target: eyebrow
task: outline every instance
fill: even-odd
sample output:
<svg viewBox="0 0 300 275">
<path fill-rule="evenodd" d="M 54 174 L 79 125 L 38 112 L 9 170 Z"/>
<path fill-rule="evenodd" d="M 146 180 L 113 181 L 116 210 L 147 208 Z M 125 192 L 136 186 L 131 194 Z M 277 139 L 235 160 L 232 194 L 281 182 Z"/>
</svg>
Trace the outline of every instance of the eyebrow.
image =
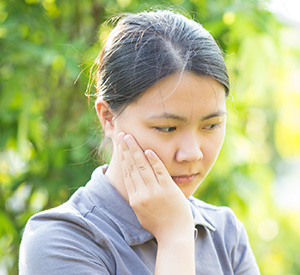
<svg viewBox="0 0 300 275">
<path fill-rule="evenodd" d="M 203 121 L 216 117 L 224 116 L 228 114 L 226 113 L 228 112 L 221 110 L 216 112 L 203 117 L 201 120 L 202 121 Z"/>
<path fill-rule="evenodd" d="M 154 115 L 153 115 L 148 118 L 153 119 L 170 119 L 179 121 L 183 122 L 187 122 L 189 120 L 185 117 L 176 115 L 177 114 L 167 113 L 162 113 L 164 114 Z M 223 116 L 227 114 L 226 111 L 221 110 L 216 112 L 215 112 L 211 114 L 205 116 L 200 119 L 202 121 L 204 121 L 212 118 L 217 117 Z"/>
</svg>

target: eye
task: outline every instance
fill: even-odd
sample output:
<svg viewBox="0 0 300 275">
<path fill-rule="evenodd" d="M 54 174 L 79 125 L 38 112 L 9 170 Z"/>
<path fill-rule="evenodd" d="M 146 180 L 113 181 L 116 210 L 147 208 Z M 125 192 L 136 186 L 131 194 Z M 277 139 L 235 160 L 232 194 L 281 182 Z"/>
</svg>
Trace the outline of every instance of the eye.
<svg viewBox="0 0 300 275">
<path fill-rule="evenodd" d="M 215 123 L 217 124 L 211 124 L 204 127 L 205 130 L 213 130 L 219 128 L 220 128 L 220 123 Z"/>
<path fill-rule="evenodd" d="M 160 131 L 158 132 L 169 133 L 174 131 L 178 128 L 176 127 L 155 127 L 155 130 Z"/>
</svg>

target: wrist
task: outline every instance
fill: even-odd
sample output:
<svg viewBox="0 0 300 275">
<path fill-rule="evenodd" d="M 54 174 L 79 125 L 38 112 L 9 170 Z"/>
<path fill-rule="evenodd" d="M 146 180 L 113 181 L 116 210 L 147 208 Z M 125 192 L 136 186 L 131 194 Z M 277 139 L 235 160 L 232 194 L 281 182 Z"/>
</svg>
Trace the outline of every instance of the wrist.
<svg viewBox="0 0 300 275">
<path fill-rule="evenodd" d="M 195 275 L 195 251 L 194 230 L 189 230 L 184 234 L 178 235 L 174 237 L 171 236 L 158 240 L 157 259 L 156 261 L 155 272 L 156 275 L 166 274 L 179 275 L 184 274 Z"/>
<path fill-rule="evenodd" d="M 169 245 L 173 246 L 180 245 L 184 245 L 185 243 L 189 243 L 194 242 L 195 230 L 194 224 L 190 225 L 187 225 L 184 229 L 182 228 L 175 228 L 177 229 L 172 228 L 166 232 L 165 233 L 157 234 L 156 239 L 159 246 L 169 246 Z"/>
</svg>

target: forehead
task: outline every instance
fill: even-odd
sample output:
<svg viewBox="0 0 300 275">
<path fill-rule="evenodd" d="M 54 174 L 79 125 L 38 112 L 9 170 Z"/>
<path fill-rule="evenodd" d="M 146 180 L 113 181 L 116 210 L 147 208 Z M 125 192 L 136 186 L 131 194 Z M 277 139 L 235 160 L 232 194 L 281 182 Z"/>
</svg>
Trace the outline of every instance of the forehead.
<svg viewBox="0 0 300 275">
<path fill-rule="evenodd" d="M 145 91 L 141 97 L 136 101 L 130 104 L 126 109 L 130 112 L 137 112 L 141 115 L 151 116 L 163 113 L 171 113 L 187 117 L 203 115 L 217 111 L 225 111 L 225 103 L 226 95 L 224 86 L 215 80 L 208 77 L 200 76 L 190 73 L 185 73 L 183 74 L 174 74 L 160 81 Z"/>
</svg>

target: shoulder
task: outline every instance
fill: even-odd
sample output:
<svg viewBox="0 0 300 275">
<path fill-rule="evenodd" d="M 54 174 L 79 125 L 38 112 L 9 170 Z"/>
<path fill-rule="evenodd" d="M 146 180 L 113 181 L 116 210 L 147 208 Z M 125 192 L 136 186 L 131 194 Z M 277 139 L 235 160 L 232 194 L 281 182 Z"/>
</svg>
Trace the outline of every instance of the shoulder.
<svg viewBox="0 0 300 275">
<path fill-rule="evenodd" d="M 49 232 L 53 233 L 59 231 L 60 233 L 72 231 L 74 232 L 77 230 L 84 229 L 90 231 L 89 225 L 84 217 L 80 211 L 67 202 L 57 207 L 47 210 L 43 211 L 32 216 L 28 221 L 25 228 L 24 237 L 26 237 L 26 233 L 29 232 L 37 234 L 45 234 L 47 237 Z"/>
<path fill-rule="evenodd" d="M 21 274 L 38 274 L 50 272 L 49 274 L 57 270 L 66 270 L 71 267 L 73 268 L 83 268 L 87 270 L 101 269 L 102 261 L 99 257 L 99 253 L 96 253 L 99 247 L 99 242 L 93 241 L 100 236 L 96 236 L 93 224 L 86 220 L 80 212 L 69 203 L 66 203 L 58 207 L 38 213 L 30 218 L 25 228 L 20 248 L 20 258 L 19 262 Z"/>
<path fill-rule="evenodd" d="M 248 237 L 245 230 L 243 225 L 238 219 L 234 213 L 229 207 L 221 206 L 215 206 L 204 202 L 193 197 L 188 200 L 194 205 L 197 212 L 200 217 L 204 220 L 202 224 L 209 224 L 212 230 L 210 232 L 213 237 L 214 242 L 225 246 L 227 251 L 230 251 L 236 247 L 241 240 L 241 235 L 243 239 L 241 242 L 248 243 Z"/>
<path fill-rule="evenodd" d="M 42 251 L 47 251 L 51 253 L 50 248 L 54 248 L 53 243 L 55 246 L 64 245 L 71 240 L 76 241 L 81 237 L 79 236 L 90 234 L 89 226 L 83 217 L 79 212 L 68 204 L 64 204 L 55 208 L 43 211 L 32 216 L 26 224 L 23 236 L 21 246 L 27 250 L 27 252 Z"/>
<path fill-rule="evenodd" d="M 205 221 L 214 227 L 214 231 L 212 232 L 213 240 L 219 247 L 223 247 L 231 260 L 232 266 L 235 274 L 260 274 L 256 261 L 251 248 L 246 230 L 241 222 L 229 207 L 219 206 L 215 206 L 208 204 L 191 196 L 190 201 L 200 213 Z"/>
</svg>

